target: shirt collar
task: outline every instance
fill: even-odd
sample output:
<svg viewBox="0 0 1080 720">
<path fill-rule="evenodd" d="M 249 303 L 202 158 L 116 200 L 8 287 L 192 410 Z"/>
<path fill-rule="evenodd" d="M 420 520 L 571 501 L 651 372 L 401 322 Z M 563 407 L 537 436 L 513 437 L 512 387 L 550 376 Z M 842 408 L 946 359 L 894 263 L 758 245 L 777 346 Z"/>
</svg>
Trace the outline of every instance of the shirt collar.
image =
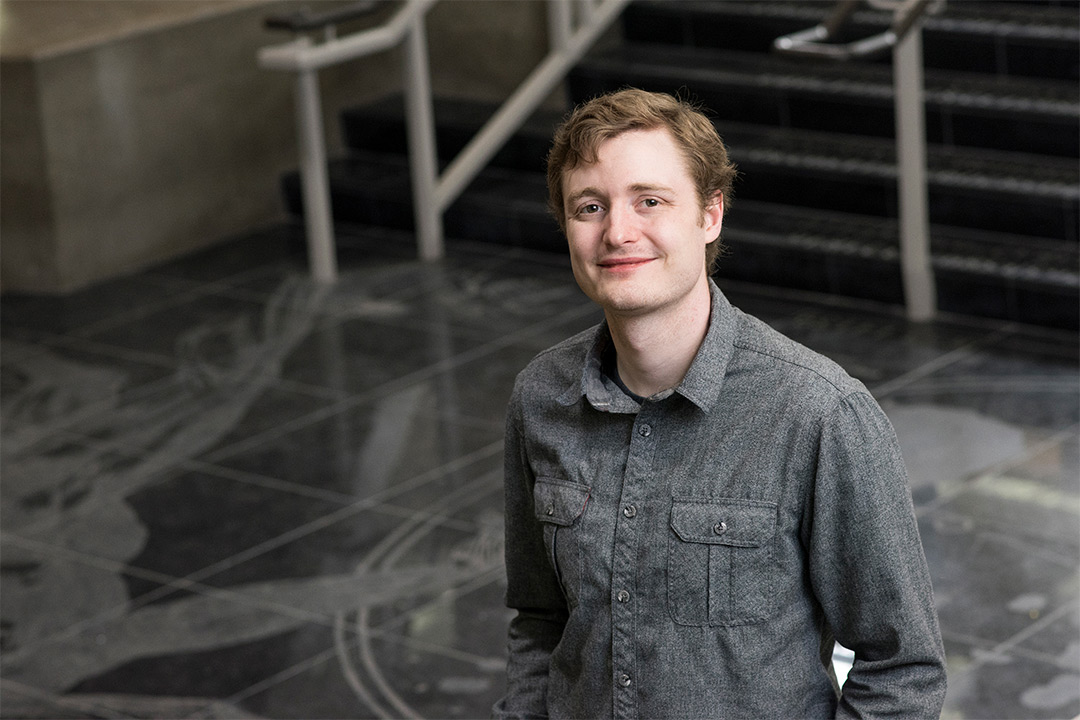
<svg viewBox="0 0 1080 720">
<path fill-rule="evenodd" d="M 733 352 L 736 321 L 736 311 L 710 277 L 711 309 L 707 333 L 686 375 L 674 392 L 683 396 L 707 413 L 716 403 Z M 563 404 L 570 405 L 583 395 L 595 409 L 607 412 L 636 413 L 641 407 L 623 392 L 617 385 L 602 372 L 603 352 L 612 341 L 608 327 L 605 320 L 596 327 L 594 338 L 584 359 L 580 383 L 570 388 L 559 399 Z"/>
<path fill-rule="evenodd" d="M 683 380 L 675 390 L 707 413 L 716 404 L 734 349 L 737 318 L 737 312 L 710 277 L 711 307 L 709 327 L 705 338 Z"/>
</svg>

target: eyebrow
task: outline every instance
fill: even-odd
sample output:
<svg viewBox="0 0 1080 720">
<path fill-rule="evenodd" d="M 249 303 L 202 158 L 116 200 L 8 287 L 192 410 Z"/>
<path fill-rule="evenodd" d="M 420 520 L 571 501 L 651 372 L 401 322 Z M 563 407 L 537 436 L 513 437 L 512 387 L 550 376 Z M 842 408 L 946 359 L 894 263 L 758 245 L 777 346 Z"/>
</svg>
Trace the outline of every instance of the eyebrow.
<svg viewBox="0 0 1080 720">
<path fill-rule="evenodd" d="M 634 183 L 629 188 L 630 191 L 636 193 L 674 193 L 673 189 L 665 185 L 644 183 Z M 565 202 L 568 205 L 572 205 L 586 197 L 590 197 L 605 198 L 605 194 L 595 187 L 587 187 L 566 197 Z"/>
</svg>

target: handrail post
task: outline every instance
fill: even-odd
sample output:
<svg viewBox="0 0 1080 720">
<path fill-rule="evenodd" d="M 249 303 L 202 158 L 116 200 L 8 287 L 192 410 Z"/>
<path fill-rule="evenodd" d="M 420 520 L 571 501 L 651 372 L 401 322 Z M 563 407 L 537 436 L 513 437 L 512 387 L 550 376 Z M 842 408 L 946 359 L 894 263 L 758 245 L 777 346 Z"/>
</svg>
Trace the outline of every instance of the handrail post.
<svg viewBox="0 0 1080 720">
<path fill-rule="evenodd" d="M 419 13 L 413 20 L 405 38 L 404 87 L 413 206 L 420 258 L 424 260 L 435 260 L 444 257 L 442 210 L 436 199 L 437 153 L 434 124 L 434 115 L 424 19 L 423 13 Z"/>
<path fill-rule="evenodd" d="M 922 29 L 919 21 L 903 34 L 893 48 L 899 211 L 901 266 L 907 315 L 911 321 L 925 322 L 933 319 L 936 311 L 937 297 L 930 250 L 926 157 L 925 116 L 923 89 Z"/>
<path fill-rule="evenodd" d="M 903 0 L 897 5 L 889 30 L 866 39 L 839 45 L 830 43 L 853 12 L 859 0 L 840 0 L 825 23 L 777 38 L 773 45 L 780 52 L 841 60 L 869 57 L 891 47 L 893 56 L 894 103 L 895 110 L 900 262 L 907 317 L 914 322 L 929 322 L 936 315 L 937 295 L 930 250 L 926 155 L 925 118 L 921 18 L 931 5 L 931 0 Z"/>
<path fill-rule="evenodd" d="M 333 232 L 333 225 L 321 105 L 317 71 L 312 69 L 297 71 L 296 90 L 297 126 L 300 155 L 300 175 L 309 263 L 312 275 L 317 282 L 330 283 L 335 281 L 337 276 L 337 265 Z"/>
<path fill-rule="evenodd" d="M 419 255 L 425 261 L 444 257 L 443 213 L 528 115 L 545 99 L 600 33 L 610 24 L 629 0 L 551 0 L 559 6 L 548 15 L 554 48 L 440 175 L 439 171 L 424 14 L 436 0 L 407 0 L 386 25 L 314 45 L 306 38 L 259 50 L 259 62 L 263 67 L 297 72 L 297 104 L 303 202 L 312 276 L 321 281 L 333 281 L 337 274 L 330 195 L 317 75 L 319 69 L 404 44 L 404 59 L 402 64 L 411 187 Z M 582 11 L 580 26 L 575 28 L 573 7 Z"/>
</svg>

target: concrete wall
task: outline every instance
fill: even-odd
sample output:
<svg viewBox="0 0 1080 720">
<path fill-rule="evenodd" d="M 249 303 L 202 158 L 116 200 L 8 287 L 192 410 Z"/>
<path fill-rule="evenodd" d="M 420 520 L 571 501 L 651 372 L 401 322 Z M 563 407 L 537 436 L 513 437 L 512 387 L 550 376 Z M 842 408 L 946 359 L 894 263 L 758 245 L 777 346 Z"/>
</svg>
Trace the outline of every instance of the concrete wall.
<svg viewBox="0 0 1080 720">
<path fill-rule="evenodd" d="M 290 38 L 262 27 L 264 16 L 295 5 L 255 0 L 141 0 L 137 4 L 118 0 L 5 0 L 0 7 L 0 192 L 0 287 L 5 291 L 63 293 L 182 254 L 283 216 L 277 183 L 282 172 L 297 166 L 292 75 L 258 68 L 257 49 Z M 435 93 L 490 99 L 504 98 L 541 58 L 547 46 L 543 3 L 512 0 L 444 0 L 427 16 Z M 330 153 L 340 148 L 338 109 L 401 89 L 400 54 L 395 50 L 325 71 L 321 76 Z"/>
</svg>

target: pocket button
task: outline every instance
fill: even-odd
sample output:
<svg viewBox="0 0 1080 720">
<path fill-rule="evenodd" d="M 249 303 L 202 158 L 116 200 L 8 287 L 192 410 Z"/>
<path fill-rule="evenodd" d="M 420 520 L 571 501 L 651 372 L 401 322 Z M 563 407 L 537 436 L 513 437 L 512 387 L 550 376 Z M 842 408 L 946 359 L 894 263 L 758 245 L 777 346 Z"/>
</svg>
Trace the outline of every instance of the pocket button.
<svg viewBox="0 0 1080 720">
<path fill-rule="evenodd" d="M 717 535 L 721 535 L 725 534 L 727 530 L 727 526 L 725 522 L 719 520 L 713 527 L 713 532 Z"/>
</svg>

